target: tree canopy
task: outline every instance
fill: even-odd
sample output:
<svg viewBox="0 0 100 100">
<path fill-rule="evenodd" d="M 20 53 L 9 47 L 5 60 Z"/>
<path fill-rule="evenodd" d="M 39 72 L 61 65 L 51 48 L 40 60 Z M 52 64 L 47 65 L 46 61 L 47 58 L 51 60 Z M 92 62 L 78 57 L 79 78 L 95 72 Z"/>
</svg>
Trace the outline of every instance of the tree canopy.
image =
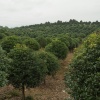
<svg viewBox="0 0 100 100">
<path fill-rule="evenodd" d="M 6 52 L 5 54 L 4 49 L 3 51 L 0 45 L 0 87 L 6 85 L 8 81 L 7 78 L 8 74 L 8 70 L 10 66 L 10 61 L 6 56 Z"/>
<path fill-rule="evenodd" d="M 35 39 L 31 38 L 28 38 L 24 40 L 24 42 L 26 45 L 27 46 L 31 49 L 34 50 L 39 50 L 40 46 L 39 44 Z"/>
<path fill-rule="evenodd" d="M 67 55 L 68 51 L 68 48 L 65 43 L 64 43 L 59 40 L 55 40 L 53 41 L 45 47 L 45 50 L 52 53 L 57 57 L 60 59 L 65 59 Z"/>
<path fill-rule="evenodd" d="M 10 52 L 11 48 L 12 50 L 16 44 L 21 42 L 19 37 L 15 36 L 8 36 L 10 37 L 6 37 L 5 40 L 4 38 L 1 44 L 2 48 L 7 52 Z"/>
<path fill-rule="evenodd" d="M 48 70 L 47 73 L 49 75 L 50 75 L 54 76 L 58 70 L 59 68 L 59 62 L 56 56 L 51 53 L 43 51 L 39 52 L 37 52 L 37 56 L 42 59 L 44 60 Z"/>
</svg>

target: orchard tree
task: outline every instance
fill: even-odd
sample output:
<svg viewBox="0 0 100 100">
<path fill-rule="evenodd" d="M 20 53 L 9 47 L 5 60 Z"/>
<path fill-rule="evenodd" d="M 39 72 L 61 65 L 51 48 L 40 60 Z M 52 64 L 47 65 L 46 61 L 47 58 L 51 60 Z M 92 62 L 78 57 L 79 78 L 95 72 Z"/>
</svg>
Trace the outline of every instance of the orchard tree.
<svg viewBox="0 0 100 100">
<path fill-rule="evenodd" d="M 26 45 L 27 46 L 31 49 L 34 50 L 39 50 L 40 46 L 38 42 L 34 39 L 30 38 L 26 39 L 24 42 Z"/>
<path fill-rule="evenodd" d="M 44 48 L 46 45 L 46 39 L 42 36 L 40 37 L 39 35 L 36 39 L 40 45 L 41 48 Z"/>
<path fill-rule="evenodd" d="M 48 70 L 47 74 L 50 75 L 52 75 L 54 78 L 54 76 L 58 70 L 59 68 L 59 62 L 56 56 L 51 53 L 43 51 L 41 51 L 37 53 L 38 57 L 44 60 L 46 64 Z"/>
<path fill-rule="evenodd" d="M 96 33 L 92 34 L 86 39 L 81 47 L 77 50 L 76 49 L 75 55 L 70 66 L 69 71 L 66 75 L 65 81 L 67 86 L 68 86 L 69 89 L 70 87 L 70 92 L 74 99 L 75 100 L 99 100 L 100 98 L 100 33 L 98 34 L 94 34 Z"/>
<path fill-rule="evenodd" d="M 19 88 L 21 87 L 22 89 L 22 94 L 23 100 L 25 100 L 25 86 L 28 87 L 33 87 L 37 86 L 43 81 L 45 77 L 47 72 L 47 68 L 43 60 L 35 55 L 36 54 L 33 54 L 31 50 L 24 45 L 18 45 L 18 46 L 11 50 L 10 54 L 9 52 L 9 57 L 12 58 L 12 62 L 11 63 L 12 67 L 10 67 L 9 72 L 9 78 L 8 76 L 9 81 L 14 87 Z"/>
<path fill-rule="evenodd" d="M 10 68 L 9 62 L 10 64 L 10 60 L 7 58 L 5 53 L 4 50 L 3 51 L 0 45 L 0 87 L 6 85 L 6 84 L 8 81 L 7 82 L 8 70 L 9 66 Z"/>
<path fill-rule="evenodd" d="M 7 52 L 11 52 L 9 51 L 14 48 L 14 46 L 18 43 L 20 43 L 20 41 L 19 37 L 15 36 L 11 36 L 4 38 L 1 44 L 2 48 Z"/>
<path fill-rule="evenodd" d="M 46 40 L 46 45 L 47 45 L 52 42 L 52 38 L 51 37 L 47 37 L 45 38 Z"/>
<path fill-rule="evenodd" d="M 66 43 L 64 43 L 59 40 L 54 40 L 52 43 L 48 44 L 45 48 L 45 50 L 52 53 L 57 57 L 60 59 L 65 59 L 67 55 L 68 51 L 68 47 L 64 44 Z"/>
<path fill-rule="evenodd" d="M 68 48 L 70 44 L 69 41 L 69 36 L 65 35 L 59 35 L 58 40 L 60 40 L 60 41 L 65 43 Z"/>
<path fill-rule="evenodd" d="M 4 33 L 0 33 L 0 39 L 3 39 L 6 35 Z"/>
</svg>

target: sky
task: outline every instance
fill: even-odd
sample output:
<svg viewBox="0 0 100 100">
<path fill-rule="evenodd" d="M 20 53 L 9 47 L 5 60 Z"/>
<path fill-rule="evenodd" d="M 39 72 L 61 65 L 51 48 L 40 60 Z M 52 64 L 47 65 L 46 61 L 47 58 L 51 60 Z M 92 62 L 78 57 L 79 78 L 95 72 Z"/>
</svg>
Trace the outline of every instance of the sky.
<svg viewBox="0 0 100 100">
<path fill-rule="evenodd" d="M 65 21 L 69 21 L 71 19 L 76 19 L 78 21 L 82 20 L 83 21 L 94 21 L 98 20 L 100 23 L 100 0 L 0 0 L 0 26 L 17 27 L 28 25 L 38 24 L 48 22 L 56 22 L 58 20 Z"/>
</svg>

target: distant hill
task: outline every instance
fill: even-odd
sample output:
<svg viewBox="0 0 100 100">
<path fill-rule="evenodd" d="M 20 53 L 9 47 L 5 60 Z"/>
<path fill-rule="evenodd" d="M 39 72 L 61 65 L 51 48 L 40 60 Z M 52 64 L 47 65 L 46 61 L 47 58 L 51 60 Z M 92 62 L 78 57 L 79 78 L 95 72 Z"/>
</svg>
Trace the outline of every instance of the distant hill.
<svg viewBox="0 0 100 100">
<path fill-rule="evenodd" d="M 68 22 L 63 22 L 58 20 L 57 22 L 53 23 L 47 22 L 43 24 L 44 23 L 32 25 L 19 27 L 14 28 L 10 28 L 12 29 L 5 27 L 7 28 L 2 28 L 2 25 L 0 28 L 0 34 L 3 33 L 5 34 L 3 35 L 13 35 L 24 36 L 28 36 L 32 38 L 37 38 L 35 37 L 42 36 L 46 37 L 51 36 L 49 37 L 53 36 L 51 37 L 55 36 L 54 37 L 58 35 L 59 34 L 69 34 L 75 36 L 73 37 L 81 36 L 79 37 L 84 37 L 95 31 L 99 30 L 100 28 L 100 22 L 96 21 L 97 22 L 85 22 L 81 21 L 79 22 L 74 19 L 70 19 L 70 21 Z"/>
</svg>

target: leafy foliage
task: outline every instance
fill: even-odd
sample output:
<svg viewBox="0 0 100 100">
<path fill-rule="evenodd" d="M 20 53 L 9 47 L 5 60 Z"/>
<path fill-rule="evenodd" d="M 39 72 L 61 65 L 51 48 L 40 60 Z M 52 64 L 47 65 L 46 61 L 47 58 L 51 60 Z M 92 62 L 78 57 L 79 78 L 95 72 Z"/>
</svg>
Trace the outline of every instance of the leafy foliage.
<svg viewBox="0 0 100 100">
<path fill-rule="evenodd" d="M 10 52 L 10 50 L 14 48 L 14 46 L 18 43 L 20 43 L 20 39 L 16 36 L 8 36 L 10 37 L 6 37 L 5 40 L 4 38 L 1 44 L 2 48 L 8 52 Z"/>
<path fill-rule="evenodd" d="M 42 51 L 37 53 L 39 58 L 43 59 L 46 64 L 48 70 L 47 74 L 50 75 L 54 76 L 58 70 L 59 68 L 59 63 L 57 57 L 50 53 L 48 52 Z"/>
<path fill-rule="evenodd" d="M 10 68 L 9 62 L 10 64 L 10 61 L 6 56 L 5 52 L 3 51 L 1 47 L 0 48 L 0 87 L 6 85 L 6 84 L 8 81 L 7 82 L 7 78 L 8 72 L 7 74 L 8 71 L 9 66 Z"/>
<path fill-rule="evenodd" d="M 64 43 L 59 40 L 54 40 L 54 41 L 47 45 L 45 49 L 47 51 L 52 53 L 57 57 L 60 59 L 65 59 L 67 55 L 68 51 L 68 47 L 64 44 L 66 43 Z"/>
<path fill-rule="evenodd" d="M 14 33 L 15 35 L 22 36 L 28 36 L 33 38 L 40 37 L 54 37 L 58 35 L 59 34 L 65 34 L 67 33 L 71 35 L 72 38 L 72 36 L 76 37 L 80 37 L 83 38 L 87 36 L 89 34 L 90 34 L 95 31 L 99 28 L 100 28 L 100 22 L 85 22 L 81 21 L 79 22 L 73 19 L 72 19 L 67 22 L 58 21 L 54 23 L 47 22 L 43 24 L 44 23 L 40 24 L 32 25 L 19 27 L 18 29 L 18 27 L 16 28 L 10 29 L 10 33 Z"/>
<path fill-rule="evenodd" d="M 66 84 L 70 90 L 71 95 L 73 96 L 75 100 L 99 100 L 100 98 L 100 94 L 99 96 L 100 92 L 100 34 L 93 33 L 95 34 L 92 34 L 88 37 L 80 48 L 76 51 L 75 56 L 70 66 L 69 72 L 66 75 Z"/>
<path fill-rule="evenodd" d="M 21 84 L 23 84 L 30 87 L 32 86 L 33 87 L 39 84 L 41 81 L 43 77 L 42 73 L 43 75 L 43 71 L 44 73 L 46 72 L 48 72 L 43 69 L 45 65 L 42 61 L 42 59 L 40 59 L 33 54 L 27 47 L 21 47 L 23 48 L 19 47 L 21 48 L 16 48 L 12 50 L 9 54 L 9 58 L 10 57 L 13 59 L 12 66 L 10 69 L 9 77 L 9 81 L 16 87 L 19 87 L 23 85 Z"/>
<path fill-rule="evenodd" d="M 37 37 L 36 39 L 42 48 L 44 48 L 46 45 L 46 40 L 42 35 L 41 37 Z"/>
<path fill-rule="evenodd" d="M 40 46 L 38 42 L 34 39 L 30 38 L 27 38 L 24 42 L 26 45 L 27 46 L 31 49 L 34 50 L 39 50 Z"/>
</svg>

